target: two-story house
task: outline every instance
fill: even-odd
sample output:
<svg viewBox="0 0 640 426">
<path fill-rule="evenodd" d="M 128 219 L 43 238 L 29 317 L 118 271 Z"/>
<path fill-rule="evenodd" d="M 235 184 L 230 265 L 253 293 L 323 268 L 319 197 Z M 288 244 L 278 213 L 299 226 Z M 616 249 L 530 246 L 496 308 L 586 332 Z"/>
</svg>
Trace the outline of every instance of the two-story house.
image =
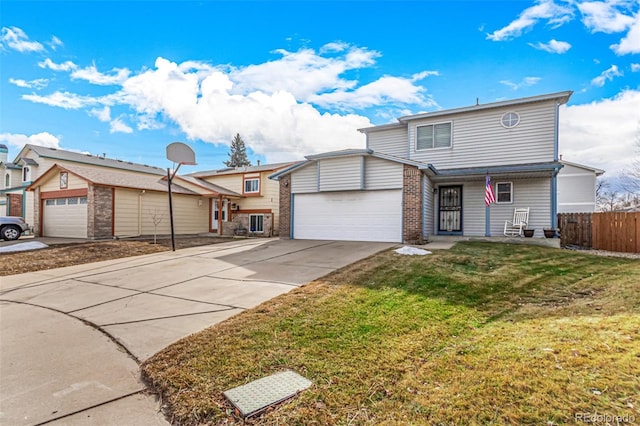
<svg viewBox="0 0 640 426">
<path fill-rule="evenodd" d="M 550 94 L 400 117 L 396 123 L 360 129 L 366 136 L 366 149 L 354 149 L 307 156 L 306 160 L 274 174 L 271 178 L 280 182 L 280 235 L 295 238 L 404 242 L 419 241 L 433 235 L 502 236 L 505 222 L 511 219 L 515 208 L 530 208 L 528 228 L 541 229 L 557 226 L 557 175 L 563 166 L 559 159 L 559 142 L 558 138 L 559 106 L 568 102 L 571 91 Z M 487 207 L 485 200 L 487 179 L 493 188 L 497 201 Z"/>
<path fill-rule="evenodd" d="M 258 165 L 254 166 L 235 167 L 218 170 L 210 170 L 191 173 L 184 176 L 193 178 L 228 189 L 241 196 L 241 198 L 225 197 L 212 198 L 211 203 L 211 209 L 213 213 L 210 224 L 210 232 L 216 232 L 225 235 L 232 235 L 240 230 L 256 235 L 267 236 L 277 236 L 279 229 L 279 187 L 278 183 L 268 178 L 271 174 L 294 164 L 290 162 Z"/>
<path fill-rule="evenodd" d="M 0 216 L 23 216 L 25 208 L 23 195 L 28 184 L 23 183 L 22 168 L 20 165 L 8 161 L 8 148 L 5 144 L 0 144 Z"/>
</svg>

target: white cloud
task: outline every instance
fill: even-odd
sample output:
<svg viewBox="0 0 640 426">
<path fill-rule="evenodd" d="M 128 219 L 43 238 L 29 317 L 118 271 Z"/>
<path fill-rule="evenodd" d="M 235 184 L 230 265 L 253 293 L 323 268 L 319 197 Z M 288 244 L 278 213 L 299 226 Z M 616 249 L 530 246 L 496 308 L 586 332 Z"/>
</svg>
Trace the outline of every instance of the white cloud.
<svg viewBox="0 0 640 426">
<path fill-rule="evenodd" d="M 154 122 L 153 117 L 160 115 L 165 119 L 176 123 L 189 139 L 198 139 L 216 144 L 228 144 L 236 133 L 240 133 L 247 144 L 257 154 L 266 156 L 268 161 L 277 161 L 298 159 L 307 154 L 348 147 L 364 147 L 364 137 L 356 129 L 372 125 L 367 118 L 353 114 L 345 115 L 321 113 L 310 104 L 298 102 L 292 94 L 283 90 L 270 93 L 256 90 L 245 95 L 235 93 L 229 76 L 217 70 L 200 81 L 195 73 L 183 73 L 176 64 L 159 57 L 155 70 L 148 70 L 127 80 L 119 94 L 121 102 L 129 105 L 139 113 L 145 126 Z"/>
<path fill-rule="evenodd" d="M 116 118 L 110 122 L 110 133 L 126 133 L 128 134 L 133 133 L 133 129 L 131 127 L 124 123 L 124 121 L 120 118 Z"/>
<path fill-rule="evenodd" d="M 597 77 L 591 80 L 591 84 L 595 86 L 601 87 L 605 84 L 607 80 L 612 81 L 614 77 L 618 77 L 623 75 L 616 65 L 612 65 L 610 68 L 604 71 Z"/>
<path fill-rule="evenodd" d="M 561 107 L 559 124 L 560 152 L 565 160 L 604 169 L 607 177 L 615 177 L 621 170 L 630 166 L 635 146 L 635 140 L 640 137 L 640 90 L 627 90 L 612 98 L 586 104 Z"/>
<path fill-rule="evenodd" d="M 50 80 L 46 79 L 38 79 L 27 81 L 22 79 L 18 79 L 10 78 L 9 81 L 10 83 L 22 88 L 28 88 L 41 89 L 47 86 Z"/>
<path fill-rule="evenodd" d="M 51 40 L 49 43 L 49 47 L 50 45 L 51 49 L 55 50 L 59 47 L 63 46 L 63 42 L 57 37 L 56 36 L 52 36 Z"/>
<path fill-rule="evenodd" d="M 640 53 L 640 12 L 638 12 L 635 17 L 635 19 L 630 28 L 626 36 L 621 39 L 619 44 L 615 44 L 611 46 L 612 50 L 618 55 L 631 54 L 635 54 Z"/>
<path fill-rule="evenodd" d="M 131 73 L 128 69 L 123 69 L 113 68 L 111 75 L 102 73 L 98 71 L 95 65 L 92 65 L 81 69 L 74 70 L 71 74 L 71 79 L 81 79 L 97 85 L 118 85 L 123 83 Z"/>
<path fill-rule="evenodd" d="M 134 127 L 139 130 L 156 129 L 175 124 L 189 139 L 228 145 L 236 133 L 240 133 L 249 147 L 257 154 L 266 156 L 269 161 L 298 159 L 307 154 L 348 147 L 364 147 L 364 137 L 356 129 L 372 125 L 367 117 L 351 113 L 353 109 L 377 106 L 383 103 L 392 103 L 394 108 L 402 108 L 409 105 L 436 106 L 417 82 L 429 76 L 439 75 L 437 71 L 424 71 L 407 77 L 385 76 L 366 84 L 344 78 L 351 71 L 372 67 L 380 53 L 342 43 L 324 45 L 320 53 L 306 48 L 295 52 L 279 50 L 280 58 L 266 63 L 235 68 L 211 65 L 203 62 L 189 61 L 178 64 L 162 58 L 156 60 L 155 67 L 131 74 L 128 70 L 115 69 L 108 75 L 99 73 L 94 65 L 80 69 L 71 62 L 64 66 L 74 78 L 83 78 L 95 83 L 121 85 L 119 90 L 100 97 L 93 97 L 60 91 L 44 96 L 33 94 L 22 96 L 25 100 L 68 109 L 86 109 L 88 114 L 111 124 L 111 132 L 132 132 Z M 117 105 L 129 107 L 133 113 L 127 117 L 128 124 L 120 117 L 112 120 L 110 107 Z M 64 64 L 54 64 L 51 60 L 42 62 L 42 67 L 61 69 Z M 318 107 L 343 112 L 339 114 L 322 113 Z"/>
<path fill-rule="evenodd" d="M 36 52 L 43 51 L 45 48 L 41 43 L 29 40 L 29 38 L 22 29 L 15 27 L 3 27 L 0 33 L 0 48 L 6 46 L 20 52 Z"/>
<path fill-rule="evenodd" d="M 509 80 L 504 80 L 500 81 L 500 83 L 507 86 L 512 88 L 514 90 L 518 90 L 524 87 L 529 87 L 537 84 L 541 79 L 540 77 L 525 77 L 521 82 L 517 83 L 515 83 Z"/>
<path fill-rule="evenodd" d="M 45 60 L 38 63 L 39 68 L 48 68 L 55 71 L 69 71 L 77 69 L 77 65 L 70 61 L 66 61 L 63 63 L 57 64 L 53 62 L 50 58 L 46 58 Z"/>
<path fill-rule="evenodd" d="M 625 31 L 633 22 L 633 18 L 622 13 L 619 8 L 624 6 L 629 3 L 614 0 L 606 1 L 586 1 L 581 3 L 577 3 L 577 7 L 583 16 L 582 21 L 587 28 L 592 32 L 616 33 Z"/>
<path fill-rule="evenodd" d="M 634 72 L 640 72 L 640 63 L 632 63 L 631 66 L 631 71 Z"/>
<path fill-rule="evenodd" d="M 95 108 L 90 110 L 89 114 L 97 118 L 102 122 L 109 122 L 111 119 L 111 111 L 109 106 L 105 106 L 104 108 L 100 109 Z"/>
<path fill-rule="evenodd" d="M 357 47 L 345 45 L 339 52 L 341 56 L 329 57 L 318 55 L 313 49 L 302 49 L 296 52 L 291 52 L 281 49 L 274 51 L 283 56 L 279 59 L 230 71 L 229 76 L 234 83 L 234 93 L 245 94 L 258 90 L 268 93 L 273 93 L 284 90 L 294 95 L 298 100 L 305 101 L 311 96 L 326 91 L 350 89 L 357 85 L 356 81 L 345 80 L 339 76 L 349 70 L 364 68 L 373 65 L 380 53 Z M 334 47 L 333 52 L 337 52 Z"/>
<path fill-rule="evenodd" d="M 83 96 L 67 92 L 56 92 L 52 94 L 44 96 L 34 94 L 28 95 L 22 95 L 22 99 L 30 101 L 35 103 L 39 103 L 66 109 L 79 109 L 100 104 L 104 102 L 97 98 L 87 96 Z"/>
<path fill-rule="evenodd" d="M 434 101 L 428 101 L 422 94 L 425 89 L 420 86 L 416 86 L 411 79 L 400 78 L 389 76 L 385 76 L 373 82 L 357 88 L 351 91 L 341 90 L 323 94 L 311 96 L 307 99 L 312 103 L 324 107 L 330 107 L 342 110 L 346 110 L 362 108 L 390 103 L 402 102 L 430 106 L 435 106 Z"/>
<path fill-rule="evenodd" d="M 544 20 L 554 28 L 556 28 L 573 19 L 573 10 L 569 7 L 564 6 L 557 4 L 552 0 L 538 0 L 535 5 L 526 9 L 520 14 L 518 18 L 506 26 L 487 35 L 487 39 L 494 41 L 500 41 L 509 40 L 519 36 L 524 32 L 529 30 L 534 27 L 537 23 Z"/>
<path fill-rule="evenodd" d="M 562 54 L 567 52 L 571 48 L 571 44 L 563 41 L 559 41 L 552 39 L 546 44 L 541 42 L 537 43 L 530 43 L 528 44 L 536 49 L 545 51 L 551 53 L 555 53 Z"/>
<path fill-rule="evenodd" d="M 52 148 L 59 148 L 59 138 L 47 132 L 43 132 L 29 136 L 22 134 L 16 134 L 4 133 L 0 134 L 0 142 L 4 142 L 15 148 L 19 152 L 26 144 L 30 144 Z"/>
</svg>

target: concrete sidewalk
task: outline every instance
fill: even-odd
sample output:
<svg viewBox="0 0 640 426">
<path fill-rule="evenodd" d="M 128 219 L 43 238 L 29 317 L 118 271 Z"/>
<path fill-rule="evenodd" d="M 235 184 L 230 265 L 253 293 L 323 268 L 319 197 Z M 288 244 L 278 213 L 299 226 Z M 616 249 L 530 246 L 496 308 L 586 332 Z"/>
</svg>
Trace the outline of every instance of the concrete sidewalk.
<svg viewBox="0 0 640 426">
<path fill-rule="evenodd" d="M 139 377 L 139 364 L 159 350 L 182 338 L 349 264 L 394 246 L 395 244 L 296 240 L 250 239 L 83 265 L 0 278 L 0 424 L 22 425 L 31 424 L 166 424 L 156 401 L 149 395 Z"/>
</svg>

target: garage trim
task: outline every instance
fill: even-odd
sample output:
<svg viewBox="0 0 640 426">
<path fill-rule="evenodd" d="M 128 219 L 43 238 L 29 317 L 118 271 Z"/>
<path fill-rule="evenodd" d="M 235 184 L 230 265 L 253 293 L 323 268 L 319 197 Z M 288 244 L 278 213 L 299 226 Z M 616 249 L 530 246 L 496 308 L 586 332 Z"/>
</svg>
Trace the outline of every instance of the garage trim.
<svg viewBox="0 0 640 426">
<path fill-rule="evenodd" d="M 87 188 L 82 188 L 78 189 L 74 189 L 55 191 L 42 192 L 40 198 L 43 199 L 61 198 L 78 197 L 87 196 L 88 192 Z"/>
</svg>

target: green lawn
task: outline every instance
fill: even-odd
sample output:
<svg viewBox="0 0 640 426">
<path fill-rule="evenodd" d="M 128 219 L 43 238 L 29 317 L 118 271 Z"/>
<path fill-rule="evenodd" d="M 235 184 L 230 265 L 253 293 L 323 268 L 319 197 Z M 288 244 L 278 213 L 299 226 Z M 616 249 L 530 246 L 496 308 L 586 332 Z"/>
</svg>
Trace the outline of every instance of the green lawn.
<svg viewBox="0 0 640 426">
<path fill-rule="evenodd" d="M 288 368 L 312 380 L 313 386 L 291 401 L 251 421 L 260 424 L 464 424 L 530 424 L 541 425 L 582 423 L 579 416 L 600 415 L 618 416 L 632 425 L 640 422 L 640 261 L 605 257 L 535 246 L 471 242 L 427 256 L 400 256 L 389 250 L 282 296 L 177 343 L 151 358 L 143 367 L 144 378 L 160 392 L 175 423 L 186 424 L 240 422 L 222 396 L 222 391 Z"/>
</svg>

